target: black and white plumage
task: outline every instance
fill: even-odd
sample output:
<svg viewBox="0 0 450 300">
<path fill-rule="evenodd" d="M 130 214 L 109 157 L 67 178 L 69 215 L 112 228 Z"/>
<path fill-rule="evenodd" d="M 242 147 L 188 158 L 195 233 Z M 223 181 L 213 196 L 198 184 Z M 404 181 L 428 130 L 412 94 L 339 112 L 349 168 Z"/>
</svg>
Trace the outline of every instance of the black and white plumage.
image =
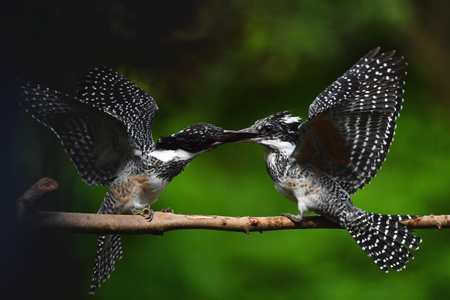
<svg viewBox="0 0 450 300">
<path fill-rule="evenodd" d="M 36 119 L 53 130 L 60 140 L 83 179 L 88 185 L 110 185 L 98 212 L 102 214 L 124 214 L 128 213 L 139 214 L 148 213 L 151 221 L 152 212 L 150 208 L 173 178 L 182 172 L 195 157 L 224 143 L 237 141 L 243 138 L 248 138 L 256 135 L 226 130 L 207 123 L 201 123 L 190 126 L 168 137 L 163 137 L 155 144 L 152 137 L 152 128 L 153 120 L 159 110 L 152 97 L 129 80 L 107 68 L 95 68 L 82 75 L 77 98 L 28 82 L 21 86 L 20 104 Z M 122 257 L 122 249 L 119 235 L 99 235 L 97 241 L 97 250 L 90 292 L 92 293 L 108 278 L 115 267 L 115 262 Z"/>
<path fill-rule="evenodd" d="M 354 206 L 349 196 L 365 186 L 381 167 L 393 139 L 395 123 L 401 109 L 403 78 L 406 74 L 403 69 L 406 65 L 402 57 L 394 57 L 394 50 L 377 56 L 379 47 L 368 53 L 316 98 L 309 108 L 309 118 L 303 122 L 289 112 L 280 112 L 258 121 L 245 131 L 262 135 L 247 141 L 262 145 L 265 151 L 266 168 L 277 189 L 283 196 L 298 204 L 298 215 L 284 214 L 294 221 L 300 221 L 305 212 L 312 211 L 325 216 L 346 228 L 362 248 L 382 270 L 387 272 L 389 267 L 399 272 L 413 256 L 405 247 L 416 250 L 421 240 L 403 225 L 398 222 L 412 217 L 408 216 L 371 214 Z"/>
</svg>

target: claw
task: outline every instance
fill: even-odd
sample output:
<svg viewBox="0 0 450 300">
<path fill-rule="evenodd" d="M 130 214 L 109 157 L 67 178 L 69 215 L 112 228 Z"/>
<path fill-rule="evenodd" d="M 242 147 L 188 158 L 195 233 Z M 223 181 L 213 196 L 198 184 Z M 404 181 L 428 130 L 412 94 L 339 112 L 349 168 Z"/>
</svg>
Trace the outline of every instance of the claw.
<svg viewBox="0 0 450 300">
<path fill-rule="evenodd" d="M 167 207 L 167 208 L 161 210 L 161 212 L 166 213 L 174 213 L 174 211 L 171 207 Z"/>
<path fill-rule="evenodd" d="M 302 215 L 295 215 L 288 213 L 283 213 L 282 215 L 290 219 L 292 222 L 297 223 L 301 222 L 302 218 Z"/>
<path fill-rule="evenodd" d="M 133 214 L 136 215 L 140 215 L 144 217 L 150 222 L 153 218 L 154 212 L 151 208 L 150 210 L 150 205 L 148 205 L 141 209 L 134 208 L 132 211 Z M 148 213 L 148 216 L 144 216 L 147 215 Z"/>
<path fill-rule="evenodd" d="M 153 219 L 154 213 L 153 209 L 148 209 L 148 216 L 147 216 L 144 218 L 148 220 L 148 222 L 151 222 Z"/>
</svg>

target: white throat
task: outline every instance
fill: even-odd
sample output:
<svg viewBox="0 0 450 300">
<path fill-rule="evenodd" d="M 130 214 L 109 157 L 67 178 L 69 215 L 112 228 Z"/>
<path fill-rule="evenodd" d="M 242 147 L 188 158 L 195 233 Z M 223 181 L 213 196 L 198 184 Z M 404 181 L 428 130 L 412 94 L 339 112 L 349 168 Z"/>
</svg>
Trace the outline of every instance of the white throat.
<svg viewBox="0 0 450 300">
<path fill-rule="evenodd" d="M 148 155 L 164 162 L 181 161 L 189 160 L 195 158 L 199 153 L 191 153 L 187 151 L 180 149 L 176 149 L 178 150 L 157 150 L 153 151 Z"/>
<path fill-rule="evenodd" d="M 271 152 L 275 152 L 272 150 L 273 148 L 277 149 L 277 153 L 278 152 L 285 156 L 290 156 L 293 152 L 295 148 L 295 145 L 289 142 L 282 142 L 274 140 L 265 140 L 259 143 L 264 146 L 265 151 L 268 155 Z"/>
</svg>

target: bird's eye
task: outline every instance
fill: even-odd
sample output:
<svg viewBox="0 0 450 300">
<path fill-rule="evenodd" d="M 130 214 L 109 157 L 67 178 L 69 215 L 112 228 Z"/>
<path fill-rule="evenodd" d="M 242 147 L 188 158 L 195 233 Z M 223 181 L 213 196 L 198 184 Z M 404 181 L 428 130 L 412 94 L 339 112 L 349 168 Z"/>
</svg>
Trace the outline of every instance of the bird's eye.
<svg viewBox="0 0 450 300">
<path fill-rule="evenodd" d="M 271 132 L 274 128 L 274 126 L 269 124 L 267 126 L 266 124 L 263 128 L 263 130 L 267 133 Z"/>
</svg>

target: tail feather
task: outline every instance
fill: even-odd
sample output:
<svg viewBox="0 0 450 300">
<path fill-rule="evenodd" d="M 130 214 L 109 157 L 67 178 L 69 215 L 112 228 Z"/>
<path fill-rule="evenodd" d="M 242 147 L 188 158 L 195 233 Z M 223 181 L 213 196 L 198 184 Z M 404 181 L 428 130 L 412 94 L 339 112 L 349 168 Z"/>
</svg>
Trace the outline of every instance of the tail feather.
<svg viewBox="0 0 450 300">
<path fill-rule="evenodd" d="M 394 240 L 408 248 L 414 250 L 418 250 L 419 248 L 418 244 L 422 242 L 421 238 L 414 236 L 414 231 L 406 226 L 398 222 L 404 220 L 406 220 L 413 218 L 413 216 L 407 215 L 390 215 L 372 214 L 374 221 L 377 226 L 377 230 L 381 232 L 383 236 L 389 236 Z M 393 231 L 391 228 L 398 229 Z M 383 233 L 381 231 L 384 229 Z"/>
<path fill-rule="evenodd" d="M 110 277 L 110 275 L 114 270 L 116 261 L 122 258 L 122 249 L 120 236 L 116 234 L 114 235 L 98 235 L 97 242 L 97 252 L 95 260 L 90 290 L 90 294 L 94 294 L 97 288 L 100 287 L 103 282 Z"/>
<path fill-rule="evenodd" d="M 90 290 L 90 294 L 94 294 L 96 290 L 105 280 L 109 278 L 111 274 L 114 270 L 116 261 L 122 258 L 122 249 L 120 236 L 117 234 L 109 234 L 107 235 L 98 235 L 97 242 L 97 249 Z M 116 204 L 116 200 L 109 189 L 99 209 L 98 214 L 117 214 Z"/>
<path fill-rule="evenodd" d="M 411 216 L 405 215 L 383 215 L 364 212 L 364 214 L 348 226 L 348 231 L 361 247 L 383 271 L 388 272 L 390 268 L 397 271 L 400 271 L 405 268 L 408 261 L 414 259 L 413 255 L 409 252 L 407 248 L 414 250 L 419 250 L 418 244 L 423 241 L 418 237 L 414 236 L 414 231 L 399 223 L 399 221 L 404 220 L 411 219 Z"/>
</svg>

